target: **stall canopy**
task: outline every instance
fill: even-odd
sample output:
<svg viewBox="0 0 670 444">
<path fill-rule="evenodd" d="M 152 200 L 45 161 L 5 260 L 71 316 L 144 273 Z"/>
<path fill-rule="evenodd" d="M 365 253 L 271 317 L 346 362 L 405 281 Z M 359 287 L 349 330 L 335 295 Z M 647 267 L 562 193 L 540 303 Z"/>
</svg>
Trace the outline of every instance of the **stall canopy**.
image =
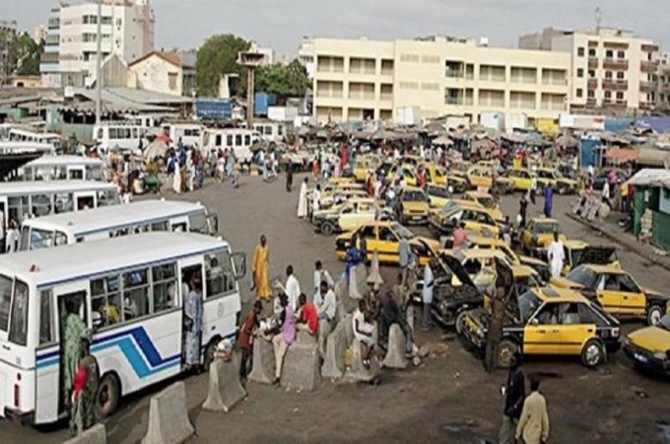
<svg viewBox="0 0 670 444">
<path fill-rule="evenodd" d="M 618 162 L 629 162 L 636 161 L 638 157 L 639 152 L 635 149 L 617 148 L 610 148 L 605 152 L 605 157 L 611 160 Z"/>
<path fill-rule="evenodd" d="M 638 186 L 657 187 L 670 188 L 670 170 L 664 169 L 642 169 L 627 181 L 633 185 Z"/>
<path fill-rule="evenodd" d="M 639 148 L 637 160 L 636 160 L 638 165 L 649 166 L 661 167 L 666 168 L 670 168 L 670 151 L 663 150 L 652 148 Z"/>
</svg>

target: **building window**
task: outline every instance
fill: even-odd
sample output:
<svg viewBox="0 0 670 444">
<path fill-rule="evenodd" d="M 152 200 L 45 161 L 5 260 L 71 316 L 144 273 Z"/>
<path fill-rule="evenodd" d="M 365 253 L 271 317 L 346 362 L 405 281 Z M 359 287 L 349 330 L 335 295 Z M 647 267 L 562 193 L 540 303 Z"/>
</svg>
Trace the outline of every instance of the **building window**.
<svg viewBox="0 0 670 444">
<path fill-rule="evenodd" d="M 609 100 L 610 98 L 611 100 L 611 91 L 605 91 L 604 94 L 604 98 Z"/>
<path fill-rule="evenodd" d="M 169 89 L 172 90 L 176 90 L 177 88 L 177 84 L 178 74 L 176 73 L 168 73 L 169 81 Z"/>
<path fill-rule="evenodd" d="M 611 71 L 606 71 L 605 74 L 605 78 L 609 80 L 610 80 L 614 77 L 613 76 Z"/>
<path fill-rule="evenodd" d="M 579 88 L 576 91 L 576 96 L 579 98 L 583 97 L 583 89 Z"/>
<path fill-rule="evenodd" d="M 624 93 L 622 92 L 617 92 L 616 95 L 617 100 L 623 100 L 624 98 Z"/>
<path fill-rule="evenodd" d="M 620 59 L 624 59 L 625 57 L 625 52 L 623 51 L 618 51 L 617 54 L 617 58 Z"/>
<path fill-rule="evenodd" d="M 595 91 L 593 90 L 588 90 L 587 93 L 587 97 L 591 99 L 594 98 L 595 98 Z"/>
<path fill-rule="evenodd" d="M 617 79 L 620 80 L 624 80 L 624 72 L 620 71 L 618 72 L 617 73 Z"/>
<path fill-rule="evenodd" d="M 589 48 L 589 57 L 596 57 L 596 49 L 594 48 Z"/>
<path fill-rule="evenodd" d="M 589 78 L 595 78 L 595 70 L 589 70 L 588 72 Z"/>
<path fill-rule="evenodd" d="M 578 57 L 582 57 L 584 56 L 584 52 L 585 52 L 583 47 L 578 47 L 577 52 Z"/>
<path fill-rule="evenodd" d="M 608 59 L 612 59 L 613 57 L 613 51 L 611 50 L 606 50 L 605 57 Z"/>
<path fill-rule="evenodd" d="M 577 71 L 577 76 L 578 78 L 582 78 L 584 75 L 584 69 L 582 68 L 578 68 Z"/>
</svg>

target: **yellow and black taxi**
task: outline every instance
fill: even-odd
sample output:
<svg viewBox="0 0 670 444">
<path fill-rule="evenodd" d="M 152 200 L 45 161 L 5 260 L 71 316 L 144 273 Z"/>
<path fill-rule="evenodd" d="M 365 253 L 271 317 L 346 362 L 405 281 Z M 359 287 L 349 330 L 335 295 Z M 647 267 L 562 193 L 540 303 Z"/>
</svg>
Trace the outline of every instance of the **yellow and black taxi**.
<svg viewBox="0 0 670 444">
<path fill-rule="evenodd" d="M 552 188 L 559 194 L 563 195 L 568 194 L 574 194 L 578 189 L 578 183 L 576 180 L 565 177 L 556 169 L 552 168 L 538 168 L 536 172 L 538 189 L 541 190 L 551 184 Z"/>
<path fill-rule="evenodd" d="M 424 190 L 420 188 L 408 186 L 401 188 L 396 205 L 397 217 L 398 221 L 403 224 L 427 224 L 430 206 L 430 201 L 428 196 Z"/>
<path fill-rule="evenodd" d="M 408 164 L 393 164 L 386 175 L 386 179 L 391 182 L 395 181 L 397 177 L 400 178 L 404 181 L 407 186 L 414 186 L 414 187 L 418 185 L 418 178 L 414 167 Z"/>
<path fill-rule="evenodd" d="M 429 224 L 434 231 L 442 236 L 452 236 L 454 229 L 462 223 L 465 223 L 465 229 L 472 233 L 476 233 L 483 236 L 498 237 L 500 229 L 496 222 L 487 210 L 479 205 L 478 206 L 468 205 L 458 205 L 454 206 L 448 205 L 441 210 L 436 212 L 431 212 L 429 219 Z"/>
<path fill-rule="evenodd" d="M 356 182 L 365 182 L 368 172 L 376 170 L 381 164 L 381 160 L 378 156 L 369 154 L 367 155 L 362 155 L 357 157 L 354 164 L 352 168 L 352 174 Z"/>
<path fill-rule="evenodd" d="M 490 237 L 472 236 L 469 239 L 469 249 L 498 249 L 504 252 L 509 261 L 514 265 L 524 265 L 529 267 L 537 272 L 541 282 L 548 282 L 551 276 L 551 272 L 548 263 L 540 259 L 528 256 L 518 255 L 503 239 Z"/>
<path fill-rule="evenodd" d="M 357 247 L 361 250 L 360 240 L 364 239 L 368 259 L 372 260 L 373 252 L 377 250 L 380 263 L 399 264 L 399 245 L 402 238 L 409 241 L 412 250 L 417 257 L 421 265 L 425 265 L 435 255 L 430 251 L 431 247 L 435 252 L 440 247 L 437 240 L 416 237 L 411 231 L 399 223 L 391 221 L 375 221 L 361 224 L 356 230 L 339 235 L 336 239 L 336 256 L 341 260 L 345 259 L 346 253 L 355 241 Z"/>
<path fill-rule="evenodd" d="M 381 209 L 373 198 L 352 198 L 345 202 L 326 210 L 320 210 L 313 213 L 311 221 L 314 227 L 315 231 L 320 232 L 326 235 L 330 235 L 334 233 L 351 231 L 357 228 L 360 224 L 374 221 L 383 217 L 385 219 L 391 216 L 389 209 Z"/>
<path fill-rule="evenodd" d="M 493 218 L 497 221 L 503 221 L 504 216 L 501 210 L 497 201 L 491 194 L 478 191 L 469 191 L 464 193 L 461 199 L 478 203 L 488 210 Z"/>
<path fill-rule="evenodd" d="M 448 174 L 453 176 L 460 177 L 467 180 L 467 173 L 469 169 L 474 165 L 467 161 L 454 161 L 449 164 L 448 169 Z"/>
<path fill-rule="evenodd" d="M 437 185 L 429 183 L 425 186 L 425 191 L 428 197 L 430 206 L 433 208 L 443 208 L 452 197 L 452 193 L 449 192 L 447 186 L 443 185 Z"/>
<path fill-rule="evenodd" d="M 511 181 L 515 191 L 527 191 L 531 189 L 534 175 L 530 170 L 526 169 L 513 169 L 508 172 L 507 178 Z"/>
<path fill-rule="evenodd" d="M 531 219 L 523 230 L 520 237 L 521 245 L 522 250 L 531 256 L 543 258 L 546 257 L 546 250 L 554 239 L 554 233 L 559 232 L 559 222 L 554 219 L 541 217 Z M 562 234 L 558 237 L 562 242 L 566 242 L 566 237 Z"/>
<path fill-rule="evenodd" d="M 645 289 L 638 284 L 630 273 L 617 267 L 604 265 L 595 265 L 585 264 L 573 269 L 565 278 L 551 279 L 552 286 L 579 290 L 584 296 L 597 303 L 607 312 L 617 317 L 645 319 L 648 325 L 657 325 L 668 308 L 668 298 L 650 289 Z"/>
<path fill-rule="evenodd" d="M 469 185 L 472 188 L 482 188 L 491 189 L 495 185 L 499 192 L 503 194 L 508 194 L 514 191 L 514 184 L 509 178 L 496 174 L 495 167 L 485 164 L 478 163 L 470 168 L 466 173 L 466 177 Z"/>
<path fill-rule="evenodd" d="M 568 240 L 563 242 L 564 247 L 565 259 L 564 267 L 562 273 L 563 275 L 567 275 L 571 270 L 582 264 L 609 265 L 619 267 L 620 265 L 616 248 L 608 246 L 592 245 L 580 240 Z"/>
<path fill-rule="evenodd" d="M 663 317 L 657 326 L 646 327 L 632 332 L 625 337 L 623 341 L 623 348 L 624 352 L 633 362 L 635 368 L 652 373 L 665 376 L 670 376 L 670 314 Z"/>
<path fill-rule="evenodd" d="M 431 162 L 425 164 L 424 168 L 426 172 L 427 179 L 427 183 L 430 184 L 440 186 L 446 188 L 447 184 L 447 173 L 445 169 L 441 166 L 437 165 Z"/>
<path fill-rule="evenodd" d="M 450 174 L 452 173 L 448 173 L 446 178 L 447 182 L 447 188 L 453 193 L 457 194 L 465 192 L 469 187 L 467 179 L 461 176 Z"/>
<path fill-rule="evenodd" d="M 509 367 L 511 356 L 517 351 L 525 355 L 579 356 L 586 367 L 595 367 L 604 362 L 608 353 L 615 353 L 619 348 L 620 325 L 618 321 L 579 293 L 572 290 L 547 288 L 533 288 L 518 296 L 507 300 L 503 324 L 503 335 L 499 347 L 497 360 L 498 366 L 504 368 Z M 486 310 L 481 308 L 468 312 L 464 319 L 462 335 L 468 345 L 481 355 L 485 352 L 487 333 L 492 315 Z"/>
</svg>

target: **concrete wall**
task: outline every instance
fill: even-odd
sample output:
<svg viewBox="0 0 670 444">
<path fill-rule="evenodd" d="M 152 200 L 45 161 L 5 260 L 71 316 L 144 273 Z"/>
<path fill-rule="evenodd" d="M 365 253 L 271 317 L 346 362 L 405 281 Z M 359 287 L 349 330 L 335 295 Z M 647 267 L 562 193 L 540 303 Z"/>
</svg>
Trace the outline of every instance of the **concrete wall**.
<svg viewBox="0 0 670 444">
<path fill-rule="evenodd" d="M 129 67 L 131 75 L 128 86 L 134 88 L 138 88 L 173 95 L 182 95 L 183 81 L 183 72 L 182 68 L 176 66 L 155 54 Z"/>
</svg>

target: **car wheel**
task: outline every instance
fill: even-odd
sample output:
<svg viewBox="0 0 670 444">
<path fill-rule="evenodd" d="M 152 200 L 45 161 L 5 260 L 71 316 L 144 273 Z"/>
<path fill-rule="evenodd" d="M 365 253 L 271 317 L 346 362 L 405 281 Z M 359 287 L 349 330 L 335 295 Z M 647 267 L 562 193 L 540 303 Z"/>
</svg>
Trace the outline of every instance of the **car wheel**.
<svg viewBox="0 0 670 444">
<path fill-rule="evenodd" d="M 461 335 L 463 331 L 464 327 L 466 312 L 466 310 L 461 310 L 457 315 L 455 320 L 455 324 L 454 324 L 457 334 Z"/>
<path fill-rule="evenodd" d="M 651 326 L 657 326 L 663 316 L 663 311 L 661 307 L 657 305 L 652 305 L 654 306 L 649 307 L 647 314 L 647 324 Z"/>
<path fill-rule="evenodd" d="M 602 343 L 594 339 L 587 342 L 582 350 L 581 355 L 581 359 L 584 366 L 590 368 L 594 368 L 596 367 L 605 361 L 606 353 L 602 344 Z"/>
<path fill-rule="evenodd" d="M 559 195 L 565 195 L 567 191 L 565 187 L 559 187 L 558 190 L 557 189 Z"/>
<path fill-rule="evenodd" d="M 508 339 L 503 339 L 498 346 L 497 367 L 505 369 L 509 368 L 511 365 L 512 358 L 519 349 L 518 345 L 512 341 Z"/>
<path fill-rule="evenodd" d="M 327 236 L 334 234 L 335 228 L 332 223 L 328 222 L 324 222 L 321 227 L 321 233 Z"/>
<path fill-rule="evenodd" d="M 100 381 L 96 397 L 95 408 L 95 416 L 100 420 L 104 419 L 112 415 L 116 411 L 120 397 L 120 384 L 116 376 L 112 373 L 108 373 Z"/>
</svg>

